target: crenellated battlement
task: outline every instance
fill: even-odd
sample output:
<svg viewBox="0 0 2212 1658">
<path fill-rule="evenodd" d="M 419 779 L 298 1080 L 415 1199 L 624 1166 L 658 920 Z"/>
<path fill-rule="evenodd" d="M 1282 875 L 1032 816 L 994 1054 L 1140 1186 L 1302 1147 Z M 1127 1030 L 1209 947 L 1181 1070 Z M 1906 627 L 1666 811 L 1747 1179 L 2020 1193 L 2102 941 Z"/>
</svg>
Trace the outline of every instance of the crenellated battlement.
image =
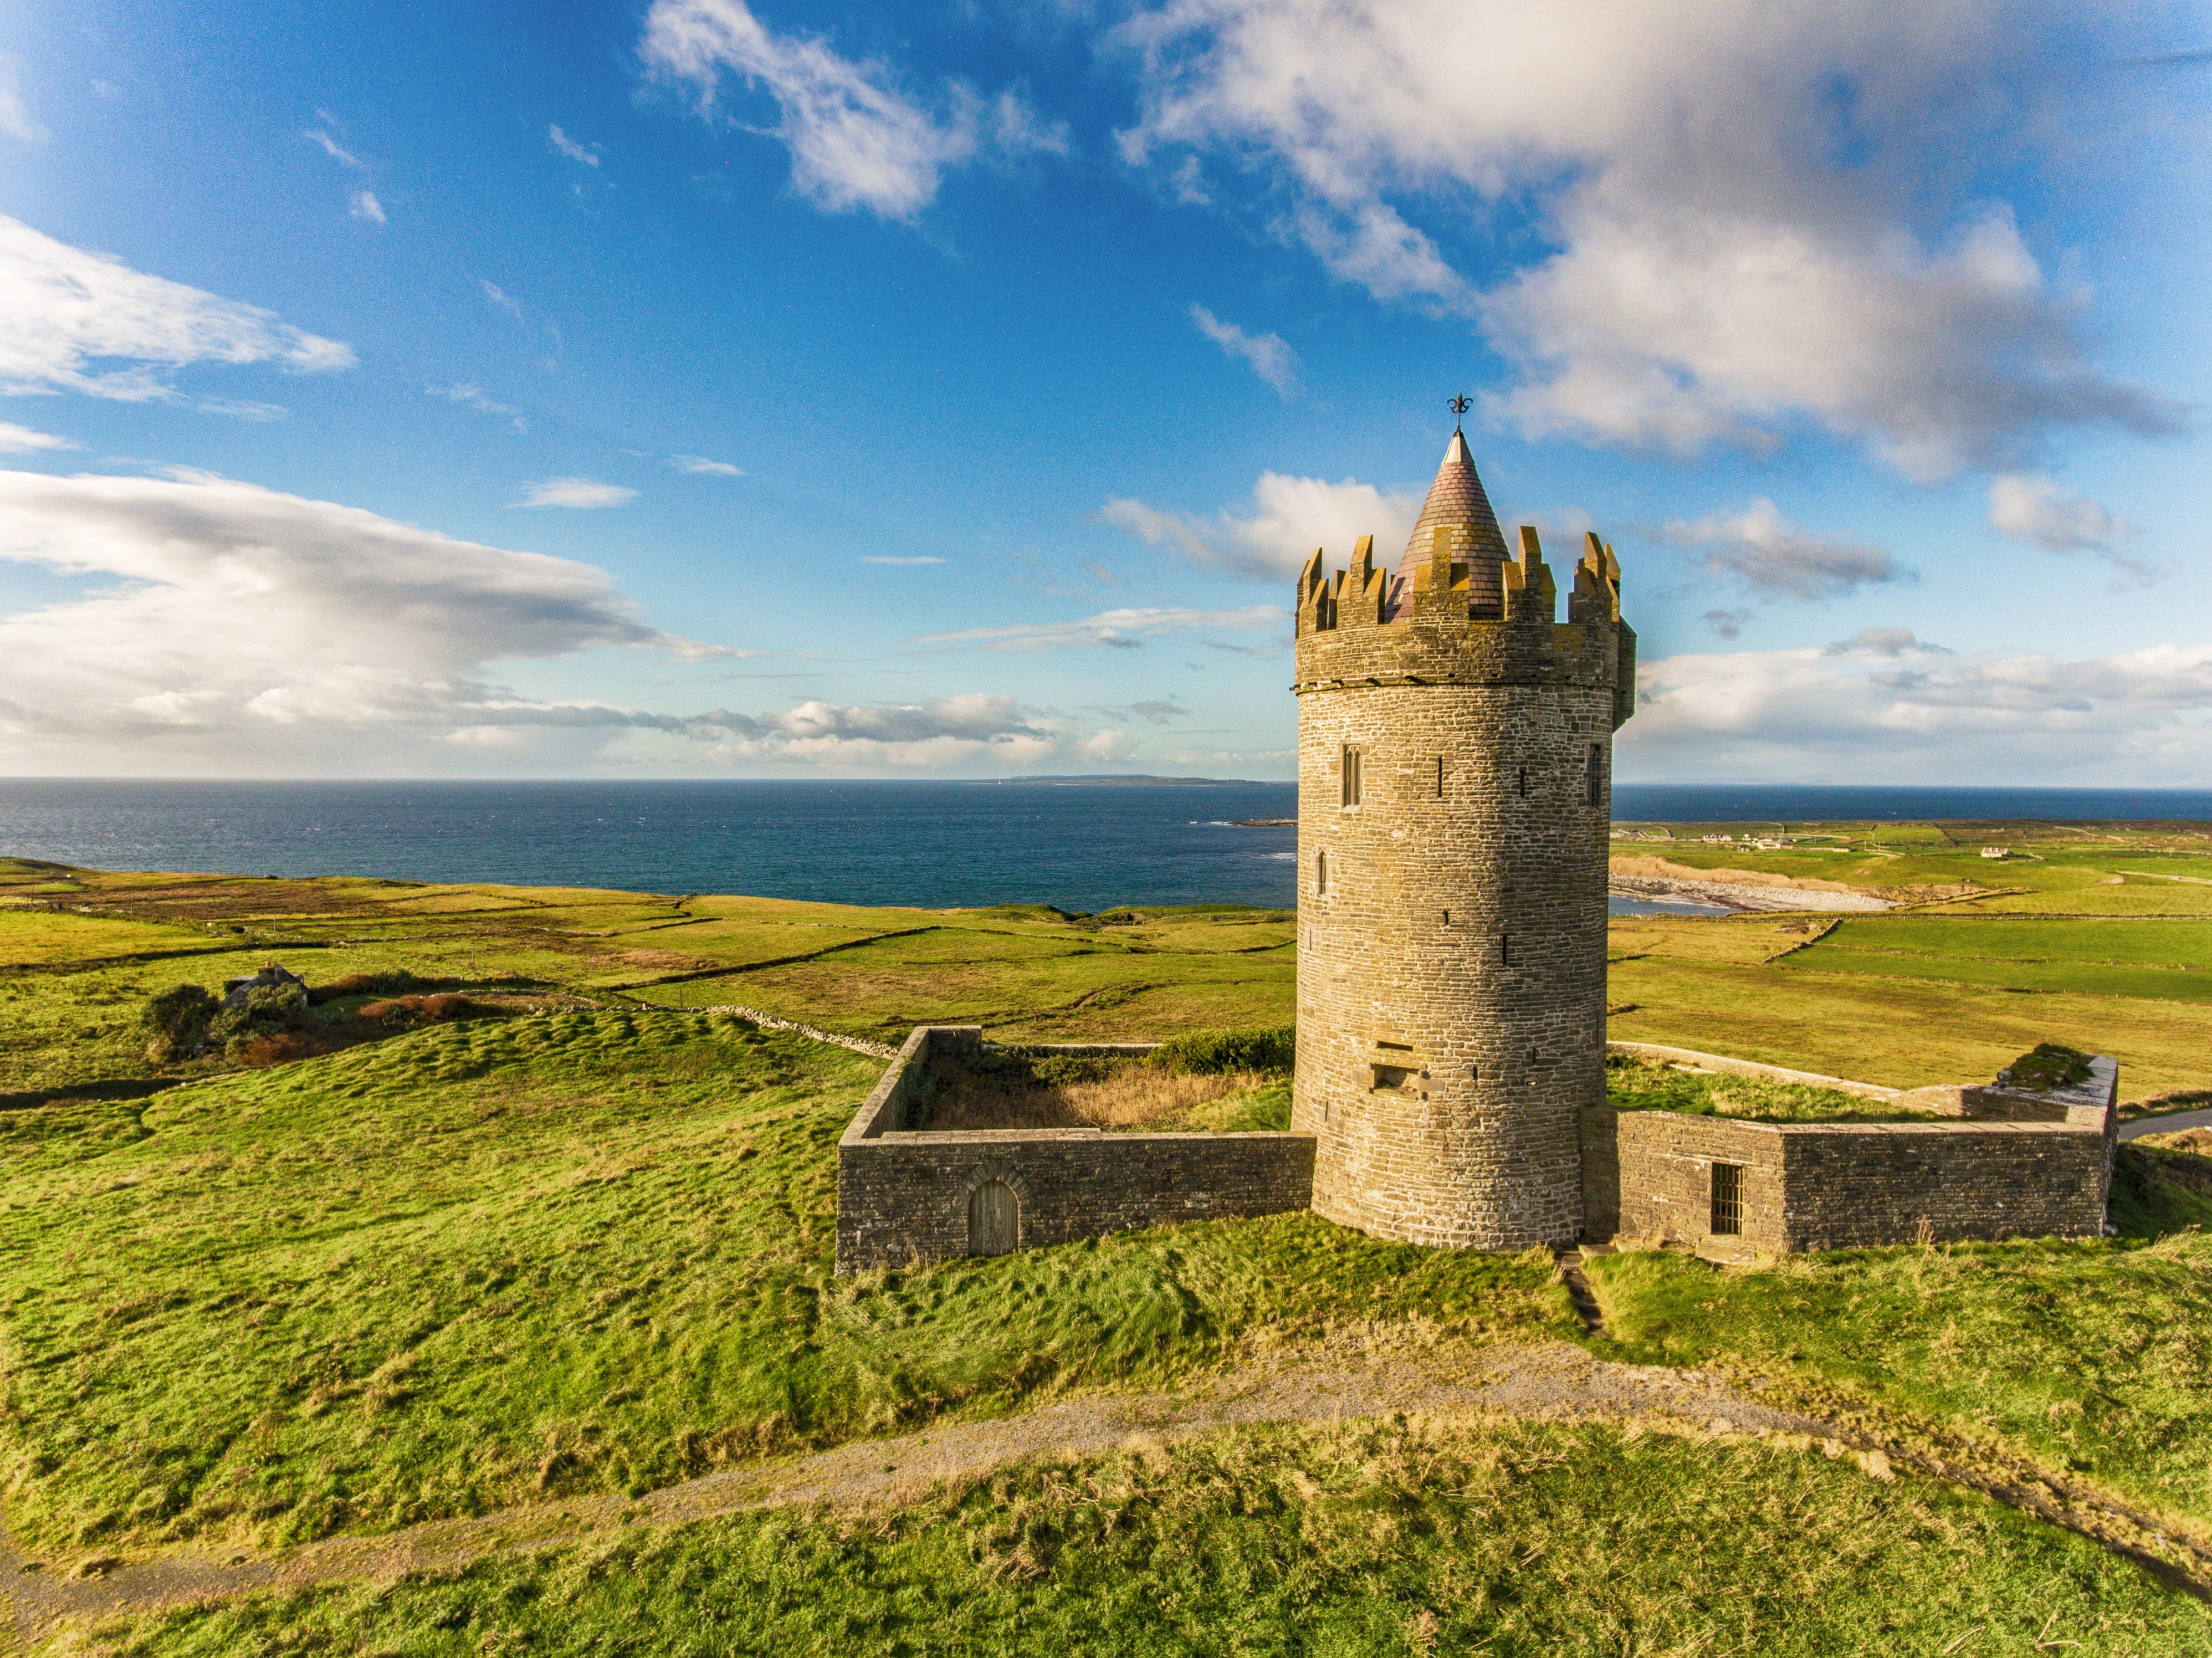
<svg viewBox="0 0 2212 1658">
<path fill-rule="evenodd" d="M 1463 528 L 1435 528 L 1425 562 L 1412 548 L 1395 575 L 1376 566 L 1372 536 L 1359 537 L 1347 568 L 1330 574 L 1318 548 L 1298 576 L 1296 592 L 1296 690 L 1299 693 L 1383 684 L 1562 684 L 1613 690 L 1616 729 L 1633 710 L 1635 635 L 1620 618 L 1620 568 L 1611 547 L 1592 532 L 1575 568 L 1566 622 L 1559 622 L 1557 585 L 1535 527 L 1519 527 L 1520 557 L 1486 558 Z"/>
</svg>

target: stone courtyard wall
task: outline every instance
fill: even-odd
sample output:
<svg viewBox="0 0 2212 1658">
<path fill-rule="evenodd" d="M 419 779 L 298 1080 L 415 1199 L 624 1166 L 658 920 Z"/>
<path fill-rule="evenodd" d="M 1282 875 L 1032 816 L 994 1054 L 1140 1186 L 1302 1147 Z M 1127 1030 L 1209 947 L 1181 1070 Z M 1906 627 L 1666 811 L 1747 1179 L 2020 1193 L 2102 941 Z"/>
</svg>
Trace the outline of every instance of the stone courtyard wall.
<svg viewBox="0 0 2212 1658">
<path fill-rule="evenodd" d="M 1769 1124 L 1670 1112 L 1586 1108 L 1580 1116 L 1587 1236 L 1771 1252 L 2042 1236 L 2098 1236 L 2105 1225 L 2117 1118 L 2118 1065 L 2100 1055 L 2086 1084 L 2039 1096 L 1996 1087 L 1962 1089 L 1960 1116 L 1941 1121 Z M 1742 1234 L 1718 1239 L 1711 1233 L 1711 1169 L 1716 1162 L 1741 1166 Z"/>
<path fill-rule="evenodd" d="M 986 1182 L 1002 1181 L 1016 1195 L 1019 1248 L 1028 1248 L 1135 1228 L 1199 1219 L 1245 1217 L 1306 1208 L 1310 1201 L 1314 1156 L 1312 1136 L 1281 1133 L 1152 1134 L 1076 1129 L 918 1132 L 907 1127 L 918 1113 L 933 1054 L 975 1051 L 982 1045 L 980 1027 L 917 1027 L 839 1142 L 836 1269 L 840 1272 L 965 1256 L 970 1252 L 969 1200 Z M 1154 1045 L 1097 1044 L 1030 1049 L 1061 1054 L 1142 1054 Z"/>
</svg>

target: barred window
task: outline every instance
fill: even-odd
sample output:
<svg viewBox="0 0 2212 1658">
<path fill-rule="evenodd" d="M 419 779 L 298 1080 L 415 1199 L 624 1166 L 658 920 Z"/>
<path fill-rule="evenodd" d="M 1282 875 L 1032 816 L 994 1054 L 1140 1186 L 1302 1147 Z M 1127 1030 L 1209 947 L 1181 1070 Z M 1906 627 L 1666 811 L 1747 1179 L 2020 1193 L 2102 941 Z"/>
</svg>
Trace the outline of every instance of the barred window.
<svg viewBox="0 0 2212 1658">
<path fill-rule="evenodd" d="M 1717 1162 L 1711 1165 L 1711 1233 L 1718 1236 L 1740 1236 L 1742 1231 L 1742 1166 Z"/>
</svg>

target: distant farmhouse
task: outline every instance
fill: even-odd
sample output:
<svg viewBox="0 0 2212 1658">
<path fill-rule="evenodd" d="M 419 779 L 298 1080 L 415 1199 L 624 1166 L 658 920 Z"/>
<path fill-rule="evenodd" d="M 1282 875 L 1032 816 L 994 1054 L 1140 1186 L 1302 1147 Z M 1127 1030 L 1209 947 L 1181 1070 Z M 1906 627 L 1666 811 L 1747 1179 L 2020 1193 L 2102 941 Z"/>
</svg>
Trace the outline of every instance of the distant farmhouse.
<svg viewBox="0 0 2212 1658">
<path fill-rule="evenodd" d="M 1621 614 L 1620 568 L 1611 546 L 1590 533 L 1572 570 L 1565 623 L 1536 530 L 1522 525 L 1510 553 L 1462 433 L 1455 431 L 1403 556 L 1389 570 L 1361 537 L 1347 568 L 1331 573 L 1316 550 L 1296 585 L 1296 691 L 1299 698 L 1297 1053 L 1289 1133 L 1144 1134 L 1069 1128 L 932 1132 L 927 1118 L 933 1064 L 987 1054 L 978 1029 L 918 1029 L 840 1143 L 839 1269 L 1031 1247 L 1145 1224 L 1306 1208 L 1382 1238 L 1472 1248 L 1570 1248 L 1581 1242 L 1686 1243 L 1723 1256 L 1888 1243 L 2102 1231 L 2116 1133 L 2117 1066 L 2100 1057 L 2047 1075 L 1911 1094 L 1674 1050 L 1652 1050 L 1659 1061 L 1819 1084 L 1893 1104 L 1908 1121 L 1775 1123 L 1607 1106 L 1606 1001 L 1612 734 L 1635 710 L 1636 635 Z M 1095 1045 L 1051 1049 L 1062 1059 L 1143 1052 Z"/>
</svg>

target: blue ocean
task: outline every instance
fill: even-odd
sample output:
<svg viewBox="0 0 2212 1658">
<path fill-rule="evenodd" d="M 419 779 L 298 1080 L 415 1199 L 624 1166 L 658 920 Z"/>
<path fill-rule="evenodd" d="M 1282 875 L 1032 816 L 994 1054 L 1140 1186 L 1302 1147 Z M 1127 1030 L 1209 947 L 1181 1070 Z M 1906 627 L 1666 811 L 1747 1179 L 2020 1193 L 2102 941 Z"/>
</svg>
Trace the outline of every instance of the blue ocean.
<svg viewBox="0 0 2212 1658">
<path fill-rule="evenodd" d="M 1294 829 L 1241 825 L 1239 820 L 1291 817 L 1296 792 L 1290 783 L 1218 783 L 1163 786 L 917 781 L 205 782 L 0 780 L 0 853 L 109 869 L 369 876 L 432 881 L 590 886 L 646 891 L 737 893 L 822 901 L 945 907 L 1040 902 L 1083 912 L 1126 904 L 1227 902 L 1285 907 L 1295 902 Z M 2046 818 L 2212 820 L 2212 792 L 1622 785 L 1614 793 L 1617 821 L 1779 823 L 1827 819 Z"/>
</svg>

